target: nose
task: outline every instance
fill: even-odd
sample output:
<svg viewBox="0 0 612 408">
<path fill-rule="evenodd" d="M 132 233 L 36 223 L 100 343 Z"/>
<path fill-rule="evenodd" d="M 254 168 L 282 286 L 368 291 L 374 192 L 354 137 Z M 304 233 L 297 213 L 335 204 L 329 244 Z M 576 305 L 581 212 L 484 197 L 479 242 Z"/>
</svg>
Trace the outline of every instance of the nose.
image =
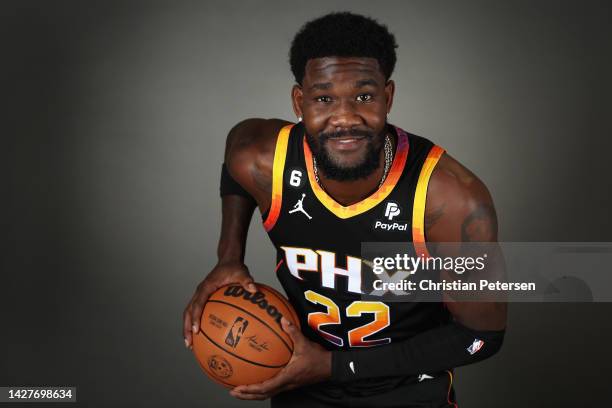
<svg viewBox="0 0 612 408">
<path fill-rule="evenodd" d="M 329 121 L 329 125 L 334 128 L 337 129 L 337 128 L 348 129 L 361 125 L 362 123 L 361 117 L 358 115 L 354 105 L 351 101 L 344 100 L 339 103 L 334 111 L 333 111 Z"/>
</svg>

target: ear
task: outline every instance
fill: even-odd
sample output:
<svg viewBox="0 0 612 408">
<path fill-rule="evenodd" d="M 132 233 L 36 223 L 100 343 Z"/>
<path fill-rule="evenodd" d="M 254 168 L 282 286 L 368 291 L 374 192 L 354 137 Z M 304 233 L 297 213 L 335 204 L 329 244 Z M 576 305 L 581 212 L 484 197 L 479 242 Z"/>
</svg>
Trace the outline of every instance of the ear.
<svg viewBox="0 0 612 408">
<path fill-rule="evenodd" d="M 291 94 L 293 109 L 296 116 L 297 117 L 303 117 L 302 105 L 303 101 L 303 93 L 302 88 L 299 84 L 295 84 L 292 88 L 292 96 Z"/>
<path fill-rule="evenodd" d="M 395 85 L 393 80 L 388 80 L 385 86 L 386 106 L 387 115 L 389 113 L 390 113 L 392 107 L 395 88 Z"/>
</svg>

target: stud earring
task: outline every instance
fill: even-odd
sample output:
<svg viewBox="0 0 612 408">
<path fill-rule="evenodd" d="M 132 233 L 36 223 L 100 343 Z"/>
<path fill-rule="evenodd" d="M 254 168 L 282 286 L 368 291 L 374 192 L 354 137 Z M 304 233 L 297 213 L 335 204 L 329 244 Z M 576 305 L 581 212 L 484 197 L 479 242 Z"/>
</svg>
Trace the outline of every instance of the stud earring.
<svg viewBox="0 0 612 408">
<path fill-rule="evenodd" d="M 298 122 L 302 122 L 302 118 L 300 115 L 298 118 Z"/>
</svg>

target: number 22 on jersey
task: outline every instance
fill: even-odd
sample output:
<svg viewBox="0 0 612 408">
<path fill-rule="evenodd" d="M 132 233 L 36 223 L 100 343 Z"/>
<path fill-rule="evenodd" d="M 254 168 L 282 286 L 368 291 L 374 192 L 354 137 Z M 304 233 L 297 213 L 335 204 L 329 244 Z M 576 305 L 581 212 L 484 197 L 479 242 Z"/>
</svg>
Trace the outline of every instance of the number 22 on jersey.
<svg viewBox="0 0 612 408">
<path fill-rule="evenodd" d="M 359 317 L 365 314 L 372 314 L 374 318 L 372 321 L 349 331 L 347 335 L 348 339 L 348 343 L 350 347 L 367 347 L 390 343 L 391 338 L 371 339 L 366 339 L 390 325 L 389 308 L 385 303 L 377 301 L 354 301 L 347 306 L 344 312 L 345 318 L 355 317 Z M 327 332 L 322 327 L 329 325 L 340 324 L 342 319 L 340 309 L 332 299 L 308 289 L 304 294 L 305 298 L 312 303 L 324 306 L 328 310 L 325 312 L 312 312 L 308 314 L 308 324 L 312 329 L 316 331 L 324 338 L 336 346 L 342 347 L 345 344 L 343 338 L 337 336 Z"/>
</svg>

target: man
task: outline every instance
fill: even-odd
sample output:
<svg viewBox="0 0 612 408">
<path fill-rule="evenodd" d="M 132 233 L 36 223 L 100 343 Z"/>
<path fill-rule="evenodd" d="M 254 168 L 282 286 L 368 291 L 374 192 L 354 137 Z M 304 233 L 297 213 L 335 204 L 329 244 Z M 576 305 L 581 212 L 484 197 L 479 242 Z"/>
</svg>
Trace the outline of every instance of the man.
<svg viewBox="0 0 612 408">
<path fill-rule="evenodd" d="M 387 123 L 396 85 L 390 78 L 396 61 L 395 40 L 386 27 L 369 18 L 349 13 L 333 13 L 307 23 L 294 38 L 290 53 L 291 67 L 297 83 L 292 90 L 292 101 L 298 124 L 276 119 L 248 119 L 233 127 L 227 139 L 222 187 L 223 215 L 218 264 L 200 284 L 185 310 L 183 332 L 187 348 L 191 346 L 192 332 L 198 332 L 203 305 L 214 290 L 228 283 L 239 283 L 251 292 L 257 291 L 251 276 L 243 262 L 248 225 L 256 205 L 263 215 L 263 224 L 277 250 L 277 274 L 301 320 L 301 331 L 283 319 L 283 327 L 295 341 L 295 352 L 290 362 L 277 376 L 261 384 L 235 387 L 230 393 L 240 399 L 272 399 L 272 406 L 361 406 L 366 407 L 455 406 L 451 369 L 490 357 L 501 347 L 506 319 L 505 303 L 455 302 L 436 303 L 363 301 L 362 294 L 367 292 L 358 260 L 362 242 L 406 242 L 407 246 L 426 253 L 426 242 L 494 242 L 497 238 L 497 220 L 491 197 L 481 180 L 433 143 Z M 382 225 L 393 220 L 404 228 L 390 229 Z"/>
</svg>

